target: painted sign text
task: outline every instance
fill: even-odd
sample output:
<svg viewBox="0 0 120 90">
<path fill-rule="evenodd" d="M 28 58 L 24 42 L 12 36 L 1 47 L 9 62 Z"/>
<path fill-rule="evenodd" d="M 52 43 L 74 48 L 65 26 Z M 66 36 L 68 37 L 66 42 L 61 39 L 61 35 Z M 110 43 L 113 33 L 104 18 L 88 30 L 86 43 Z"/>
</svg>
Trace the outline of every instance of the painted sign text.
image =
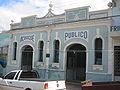
<svg viewBox="0 0 120 90">
<path fill-rule="evenodd" d="M 120 31 L 120 26 L 112 26 L 110 27 L 111 29 L 110 28 L 111 33 L 113 31 Z"/>
<path fill-rule="evenodd" d="M 21 36 L 20 38 L 20 42 L 25 41 L 30 41 L 34 42 L 35 37 L 33 36 L 35 35 L 28 35 L 24 36 Z"/>
<path fill-rule="evenodd" d="M 65 32 L 64 35 L 65 38 L 63 39 L 68 40 L 73 38 L 77 38 L 86 39 L 87 41 L 88 37 L 88 31 L 75 31 L 71 32 Z"/>
</svg>

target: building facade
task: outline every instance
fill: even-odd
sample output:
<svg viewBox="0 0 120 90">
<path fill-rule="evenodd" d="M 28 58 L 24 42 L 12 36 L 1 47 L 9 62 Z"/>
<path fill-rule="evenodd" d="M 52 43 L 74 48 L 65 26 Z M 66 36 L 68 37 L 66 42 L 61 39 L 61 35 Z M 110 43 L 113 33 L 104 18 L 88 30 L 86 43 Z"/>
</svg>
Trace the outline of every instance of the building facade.
<svg viewBox="0 0 120 90">
<path fill-rule="evenodd" d="M 112 63 L 113 73 L 113 80 L 120 80 L 120 8 L 119 10 L 120 6 L 120 1 L 118 0 L 112 0 L 112 4 L 111 2 L 112 8 L 112 23 L 110 33 L 109 32 L 111 39 L 111 49 L 112 55 L 111 56 L 113 64 Z"/>
<path fill-rule="evenodd" d="M 112 57 L 113 53 L 111 47 L 112 49 L 112 39 L 110 34 L 111 32 L 111 25 L 113 24 L 111 16 L 112 14 L 112 9 L 101 10 L 99 11 L 94 11 L 90 12 L 89 10 L 89 6 L 85 7 L 82 7 L 65 10 L 65 13 L 59 15 L 55 15 L 55 14 L 51 12 L 51 6 L 48 12 L 44 17 L 38 18 L 36 15 L 22 18 L 20 23 L 17 23 L 11 24 L 10 36 L 9 51 L 8 63 L 7 68 L 7 72 L 12 70 L 19 69 L 37 70 L 40 75 L 41 78 L 46 79 L 64 79 L 67 81 L 81 81 L 85 80 L 90 79 L 94 81 L 112 81 L 114 77 L 113 63 L 113 59 Z"/>
<path fill-rule="evenodd" d="M 5 69 L 7 64 L 8 57 L 8 53 L 9 41 L 9 33 L 7 32 L 4 32 L 0 33 L 0 76 L 4 75 L 6 73 Z"/>
</svg>

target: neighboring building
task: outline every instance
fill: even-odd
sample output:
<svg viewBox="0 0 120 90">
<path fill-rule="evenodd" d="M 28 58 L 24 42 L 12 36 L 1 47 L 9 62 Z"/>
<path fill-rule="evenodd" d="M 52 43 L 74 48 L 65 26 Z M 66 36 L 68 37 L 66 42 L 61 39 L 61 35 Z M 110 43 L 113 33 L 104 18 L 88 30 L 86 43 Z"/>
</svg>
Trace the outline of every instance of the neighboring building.
<svg viewBox="0 0 120 90">
<path fill-rule="evenodd" d="M 111 48 L 110 46 L 112 55 L 110 57 L 112 61 L 113 64 L 111 66 L 113 70 L 112 69 L 113 73 L 113 80 L 120 80 L 120 0 L 112 0 L 111 7 L 112 5 L 112 23 L 110 32 L 111 42 Z"/>
<path fill-rule="evenodd" d="M 109 81 L 113 80 L 113 66 L 112 51 L 110 51 L 112 46 L 111 43 L 112 41 L 109 32 L 110 34 L 110 28 L 112 24 L 112 18 L 110 17 L 112 13 L 111 9 L 89 12 L 89 7 L 84 7 L 76 8 L 65 10 L 65 13 L 58 15 L 53 14 L 51 11 L 51 6 L 49 10 L 49 11 L 44 17 L 40 18 L 36 16 L 31 16 L 22 18 L 20 23 L 17 23 L 11 24 L 10 36 L 9 53 L 7 71 L 18 69 L 26 69 L 30 70 L 33 69 L 38 71 L 40 75 L 41 78 L 52 79 L 64 79 L 67 81 L 81 81 L 85 80 L 90 79 L 94 81 Z"/>
<path fill-rule="evenodd" d="M 0 76 L 4 74 L 5 73 L 5 69 L 7 62 L 8 56 L 8 52 L 9 40 L 9 36 L 8 32 L 4 32 L 0 33 Z"/>
</svg>

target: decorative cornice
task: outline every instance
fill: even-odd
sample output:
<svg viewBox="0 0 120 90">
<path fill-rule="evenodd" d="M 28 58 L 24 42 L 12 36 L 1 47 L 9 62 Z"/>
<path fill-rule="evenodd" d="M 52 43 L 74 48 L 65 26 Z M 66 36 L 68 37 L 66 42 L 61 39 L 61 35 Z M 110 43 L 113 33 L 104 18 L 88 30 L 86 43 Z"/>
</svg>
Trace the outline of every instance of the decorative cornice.
<svg viewBox="0 0 120 90">
<path fill-rule="evenodd" d="M 112 22 L 112 20 L 111 19 L 108 19 L 104 20 L 91 20 L 81 21 L 77 22 L 79 21 L 74 22 L 64 23 L 51 25 L 45 26 L 36 27 L 26 28 L 18 29 L 14 30 L 10 30 L 9 33 L 19 33 L 23 32 L 21 33 L 26 32 L 41 31 L 49 30 L 62 29 L 68 28 L 83 27 L 88 26 L 103 25 L 110 26 Z"/>
</svg>

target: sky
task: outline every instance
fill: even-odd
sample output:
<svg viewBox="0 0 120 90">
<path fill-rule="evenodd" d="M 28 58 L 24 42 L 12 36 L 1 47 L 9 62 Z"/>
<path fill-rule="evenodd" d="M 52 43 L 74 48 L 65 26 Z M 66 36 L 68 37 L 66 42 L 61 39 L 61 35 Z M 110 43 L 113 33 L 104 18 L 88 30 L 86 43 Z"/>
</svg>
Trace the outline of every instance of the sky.
<svg viewBox="0 0 120 90">
<path fill-rule="evenodd" d="M 64 13 L 66 9 L 81 7 L 86 6 L 90 6 L 90 11 L 92 11 L 106 9 L 108 8 L 107 4 L 112 0 L 0 0 L 0 32 L 3 31 L 11 30 L 10 29 L 10 24 L 12 19 L 14 22 L 15 23 L 21 22 L 21 18 L 24 17 L 30 16 L 33 15 L 37 15 L 37 17 L 42 17 L 47 14 L 49 7 L 50 1 L 52 5 L 53 4 L 52 12 L 55 14 L 60 14 Z"/>
</svg>

